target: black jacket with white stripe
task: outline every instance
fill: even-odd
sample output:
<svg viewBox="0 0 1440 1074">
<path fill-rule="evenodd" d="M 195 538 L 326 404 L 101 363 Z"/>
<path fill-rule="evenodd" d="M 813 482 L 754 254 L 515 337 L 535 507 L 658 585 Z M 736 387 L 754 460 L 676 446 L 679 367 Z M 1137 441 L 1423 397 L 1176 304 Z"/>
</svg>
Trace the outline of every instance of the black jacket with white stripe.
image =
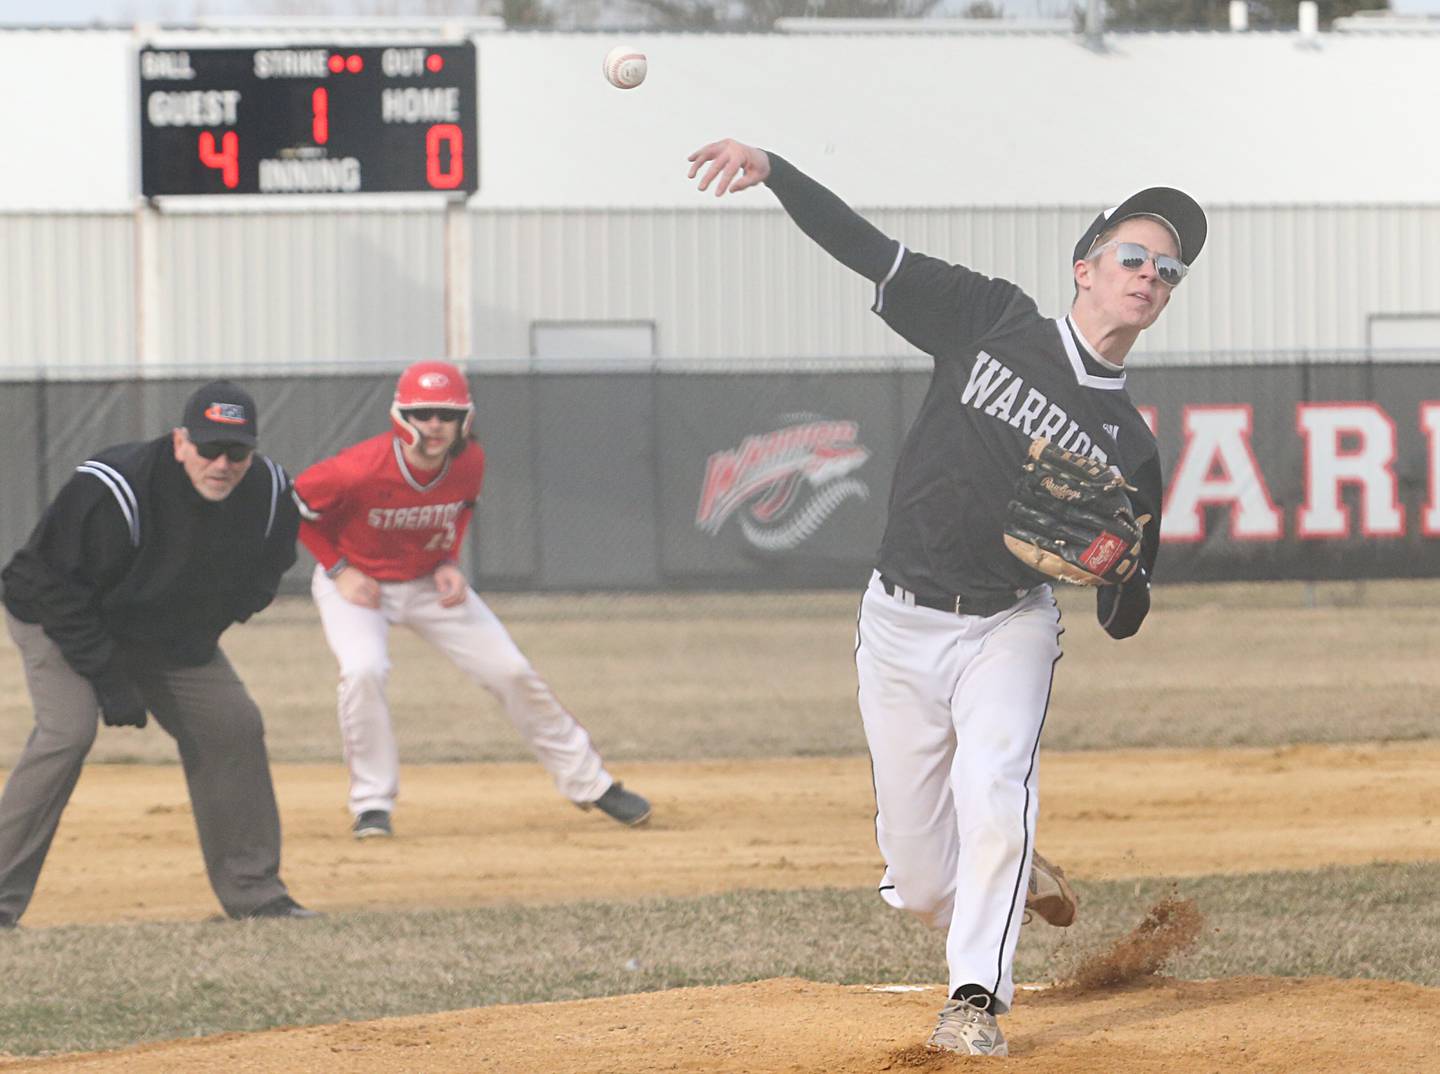
<svg viewBox="0 0 1440 1074">
<path fill-rule="evenodd" d="M 198 494 L 174 454 L 170 435 L 155 440 L 111 447 L 81 464 L 47 509 L 28 540 L 0 574 L 5 607 L 19 620 L 42 626 L 77 673 L 90 678 L 111 667 L 124 668 L 136 661 L 164 666 L 197 666 L 213 659 L 222 631 L 263 609 L 273 600 L 283 573 L 295 562 L 299 516 L 290 494 L 290 478 L 280 466 L 257 452 L 246 475 L 225 500 L 213 503 Z"/>
</svg>

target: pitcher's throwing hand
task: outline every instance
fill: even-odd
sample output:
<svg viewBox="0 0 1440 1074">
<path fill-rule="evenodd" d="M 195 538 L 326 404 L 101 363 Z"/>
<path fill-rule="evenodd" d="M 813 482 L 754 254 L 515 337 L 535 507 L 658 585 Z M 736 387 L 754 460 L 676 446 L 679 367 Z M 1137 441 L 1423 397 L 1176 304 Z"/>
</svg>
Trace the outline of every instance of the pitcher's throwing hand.
<svg viewBox="0 0 1440 1074">
<path fill-rule="evenodd" d="M 731 139 L 726 139 L 704 145 L 687 158 L 691 163 L 689 178 L 693 180 L 702 168 L 709 165 L 698 185 L 699 191 L 705 191 L 718 179 L 714 193 L 717 198 L 728 192 L 738 192 L 765 181 L 770 173 L 769 156 L 763 151 Z"/>
</svg>

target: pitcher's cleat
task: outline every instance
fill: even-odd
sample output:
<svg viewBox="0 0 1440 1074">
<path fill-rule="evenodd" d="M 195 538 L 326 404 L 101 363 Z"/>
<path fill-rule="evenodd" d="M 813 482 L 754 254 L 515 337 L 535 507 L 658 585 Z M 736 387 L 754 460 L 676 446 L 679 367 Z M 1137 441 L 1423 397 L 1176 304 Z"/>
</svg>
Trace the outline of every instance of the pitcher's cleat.
<svg viewBox="0 0 1440 1074">
<path fill-rule="evenodd" d="M 1008 1057 L 1008 1046 L 995 1016 L 962 999 L 950 999 L 943 1007 L 936 1027 L 926 1044 L 926 1048 L 931 1051 L 983 1056 Z"/>
</svg>

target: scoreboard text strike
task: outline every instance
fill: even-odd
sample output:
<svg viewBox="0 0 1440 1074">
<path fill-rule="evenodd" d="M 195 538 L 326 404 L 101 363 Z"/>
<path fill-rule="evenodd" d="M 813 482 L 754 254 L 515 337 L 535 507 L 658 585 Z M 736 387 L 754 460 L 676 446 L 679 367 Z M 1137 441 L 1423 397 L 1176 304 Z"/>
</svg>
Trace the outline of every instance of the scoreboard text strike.
<svg viewBox="0 0 1440 1074">
<path fill-rule="evenodd" d="M 472 192 L 477 189 L 476 64 L 473 43 L 438 46 L 356 47 L 329 46 L 247 49 L 145 49 L 140 52 L 141 184 L 144 196 L 232 194 L 338 194 L 384 192 Z"/>
</svg>

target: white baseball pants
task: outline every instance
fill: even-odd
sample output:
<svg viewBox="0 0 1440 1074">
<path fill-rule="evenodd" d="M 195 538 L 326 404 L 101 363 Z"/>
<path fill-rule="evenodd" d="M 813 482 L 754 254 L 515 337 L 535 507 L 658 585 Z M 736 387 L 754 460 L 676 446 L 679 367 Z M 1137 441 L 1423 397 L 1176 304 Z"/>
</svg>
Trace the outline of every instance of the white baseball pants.
<svg viewBox="0 0 1440 1074">
<path fill-rule="evenodd" d="M 876 838 L 886 867 L 880 891 L 887 902 L 946 930 L 950 992 L 964 984 L 981 984 L 997 997 L 997 1013 L 1008 1011 L 1014 992 L 1012 965 L 1024 909 L 1038 808 L 1037 771 L 1038 748 L 1055 666 L 1061 654 L 1059 613 L 1049 586 L 1039 586 L 1008 610 L 985 618 L 917 607 L 885 592 L 876 573 L 863 597 L 857 627 L 858 700 L 871 757 L 877 807 Z"/>
<path fill-rule="evenodd" d="M 391 624 L 406 625 L 443 652 L 460 669 L 499 700 L 508 717 L 554 780 L 561 794 L 577 804 L 599 799 L 613 782 L 587 732 L 563 706 L 515 644 L 501 622 L 473 590 L 467 590 L 466 601 L 454 607 L 442 607 L 432 578 L 380 583 L 380 609 L 364 608 L 345 599 L 330 578 L 317 566 L 311 585 L 327 640 L 340 665 L 338 712 L 344 753 L 351 779 L 349 806 L 354 816 L 369 810 L 392 811 L 399 789 L 399 758 L 385 689 L 389 671 L 388 635 Z"/>
</svg>

